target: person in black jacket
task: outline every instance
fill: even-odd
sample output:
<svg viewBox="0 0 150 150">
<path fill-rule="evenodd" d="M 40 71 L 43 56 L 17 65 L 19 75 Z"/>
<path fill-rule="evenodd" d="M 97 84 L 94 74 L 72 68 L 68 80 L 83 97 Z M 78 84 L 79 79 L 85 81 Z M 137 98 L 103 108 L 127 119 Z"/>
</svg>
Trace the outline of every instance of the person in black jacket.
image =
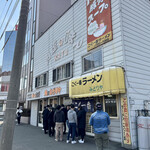
<svg viewBox="0 0 150 150">
<path fill-rule="evenodd" d="M 64 113 L 61 109 L 61 107 L 59 104 L 56 108 L 56 110 L 54 114 L 54 119 L 56 132 L 55 137 L 55 141 L 58 141 L 59 139 L 59 137 L 61 142 L 63 139 L 63 127 L 65 119 L 65 117 Z M 60 137 L 59 136 L 60 134 Z"/>
<path fill-rule="evenodd" d="M 46 106 L 48 107 L 44 107 L 44 110 L 42 114 L 43 114 L 43 123 L 44 133 L 47 134 L 48 126 L 48 118 L 49 110 L 48 109 L 49 105 Z"/>
<path fill-rule="evenodd" d="M 82 106 L 80 106 L 82 105 L 78 106 L 77 118 L 78 122 L 78 136 L 81 136 L 81 140 L 80 138 L 79 143 L 84 143 L 85 130 L 86 124 L 86 112 Z"/>
<path fill-rule="evenodd" d="M 49 135 L 50 137 L 54 135 L 55 129 L 54 131 L 55 126 L 54 119 L 54 109 L 51 105 L 48 109 L 49 109 L 48 120 L 48 125 Z"/>
<path fill-rule="evenodd" d="M 63 134 L 66 134 L 66 126 L 67 114 L 67 110 L 64 106 L 64 104 L 61 105 L 61 109 L 64 113 L 65 117 L 64 125 L 64 129 Z"/>
</svg>

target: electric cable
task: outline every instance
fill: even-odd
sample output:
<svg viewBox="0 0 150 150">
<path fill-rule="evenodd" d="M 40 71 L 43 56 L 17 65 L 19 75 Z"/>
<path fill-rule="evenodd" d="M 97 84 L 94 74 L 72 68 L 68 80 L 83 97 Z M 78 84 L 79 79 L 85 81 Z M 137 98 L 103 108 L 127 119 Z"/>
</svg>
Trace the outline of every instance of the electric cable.
<svg viewBox="0 0 150 150">
<path fill-rule="evenodd" d="M 5 20 L 8 13 L 11 5 L 13 1 L 14 0 L 11 0 L 11 3 L 10 3 L 6 13 L 1 25 L 0 28 L 1 29 Z"/>
<path fill-rule="evenodd" d="M 1 40 L 4 34 L 9 23 L 14 13 L 19 2 L 19 0 L 16 0 L 14 7 L 11 13 L 7 23 L 2 34 L 1 33 L 0 40 Z"/>
<path fill-rule="evenodd" d="M 7 0 L 5 3 L 5 6 L 4 6 L 2 11 L 0 15 L 0 19 L 1 18 L 5 8 L 7 3 Z"/>
<path fill-rule="evenodd" d="M 4 45 L 1 50 L 0 53 L 2 52 L 9 40 L 16 26 L 19 22 L 19 19 L 18 19 L 10 34 L 7 40 L 4 44 Z"/>
</svg>

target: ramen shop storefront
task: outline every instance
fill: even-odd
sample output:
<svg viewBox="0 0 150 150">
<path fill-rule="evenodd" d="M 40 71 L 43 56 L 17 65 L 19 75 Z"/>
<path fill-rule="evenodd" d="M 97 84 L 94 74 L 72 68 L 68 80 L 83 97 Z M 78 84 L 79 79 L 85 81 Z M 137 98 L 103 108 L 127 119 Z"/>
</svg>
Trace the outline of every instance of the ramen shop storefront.
<svg viewBox="0 0 150 150">
<path fill-rule="evenodd" d="M 85 75 L 78 78 L 74 78 L 69 81 L 69 93 L 70 99 L 71 97 L 76 107 L 80 104 L 84 107 L 87 113 L 86 118 L 87 116 L 86 123 L 86 130 L 87 134 L 92 135 L 93 135 L 93 131 L 91 126 L 89 126 L 89 119 L 91 115 L 95 110 L 95 106 L 96 102 L 101 102 L 103 105 L 103 110 L 107 112 L 112 120 L 113 119 L 119 120 L 120 114 L 119 110 L 120 110 L 121 95 L 125 93 L 124 71 L 122 68 L 118 67 L 110 67 L 112 68 L 108 68 L 92 73 L 94 72 Z"/>
</svg>

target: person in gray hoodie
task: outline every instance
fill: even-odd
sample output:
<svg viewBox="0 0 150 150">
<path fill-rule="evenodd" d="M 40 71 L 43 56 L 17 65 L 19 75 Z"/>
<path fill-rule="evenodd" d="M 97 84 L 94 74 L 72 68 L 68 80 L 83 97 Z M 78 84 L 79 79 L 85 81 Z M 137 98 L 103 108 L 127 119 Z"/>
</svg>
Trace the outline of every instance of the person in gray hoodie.
<svg viewBox="0 0 150 150">
<path fill-rule="evenodd" d="M 71 108 L 68 112 L 67 114 L 69 123 L 69 130 L 66 143 L 69 143 L 70 142 L 69 138 L 71 133 L 72 137 L 72 142 L 70 143 L 75 144 L 76 143 L 75 138 L 76 129 L 77 123 L 77 116 L 75 111 L 74 110 L 75 106 L 72 104 L 71 103 Z"/>
</svg>

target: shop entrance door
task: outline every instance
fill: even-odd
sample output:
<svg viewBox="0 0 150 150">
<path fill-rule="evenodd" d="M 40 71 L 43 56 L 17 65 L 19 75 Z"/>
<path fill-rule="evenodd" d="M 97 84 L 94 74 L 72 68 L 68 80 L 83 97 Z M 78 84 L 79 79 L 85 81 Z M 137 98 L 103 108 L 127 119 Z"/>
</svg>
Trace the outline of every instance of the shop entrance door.
<svg viewBox="0 0 150 150">
<path fill-rule="evenodd" d="M 58 98 L 50 98 L 49 100 L 49 104 L 53 105 L 51 106 L 55 108 L 56 108 L 56 107 L 58 104 Z"/>
<path fill-rule="evenodd" d="M 44 110 L 44 106 L 47 106 L 48 102 L 47 100 L 39 100 L 39 107 L 38 111 L 39 109 L 38 114 L 38 125 L 39 127 L 43 127 L 43 115 L 42 114 Z"/>
</svg>

